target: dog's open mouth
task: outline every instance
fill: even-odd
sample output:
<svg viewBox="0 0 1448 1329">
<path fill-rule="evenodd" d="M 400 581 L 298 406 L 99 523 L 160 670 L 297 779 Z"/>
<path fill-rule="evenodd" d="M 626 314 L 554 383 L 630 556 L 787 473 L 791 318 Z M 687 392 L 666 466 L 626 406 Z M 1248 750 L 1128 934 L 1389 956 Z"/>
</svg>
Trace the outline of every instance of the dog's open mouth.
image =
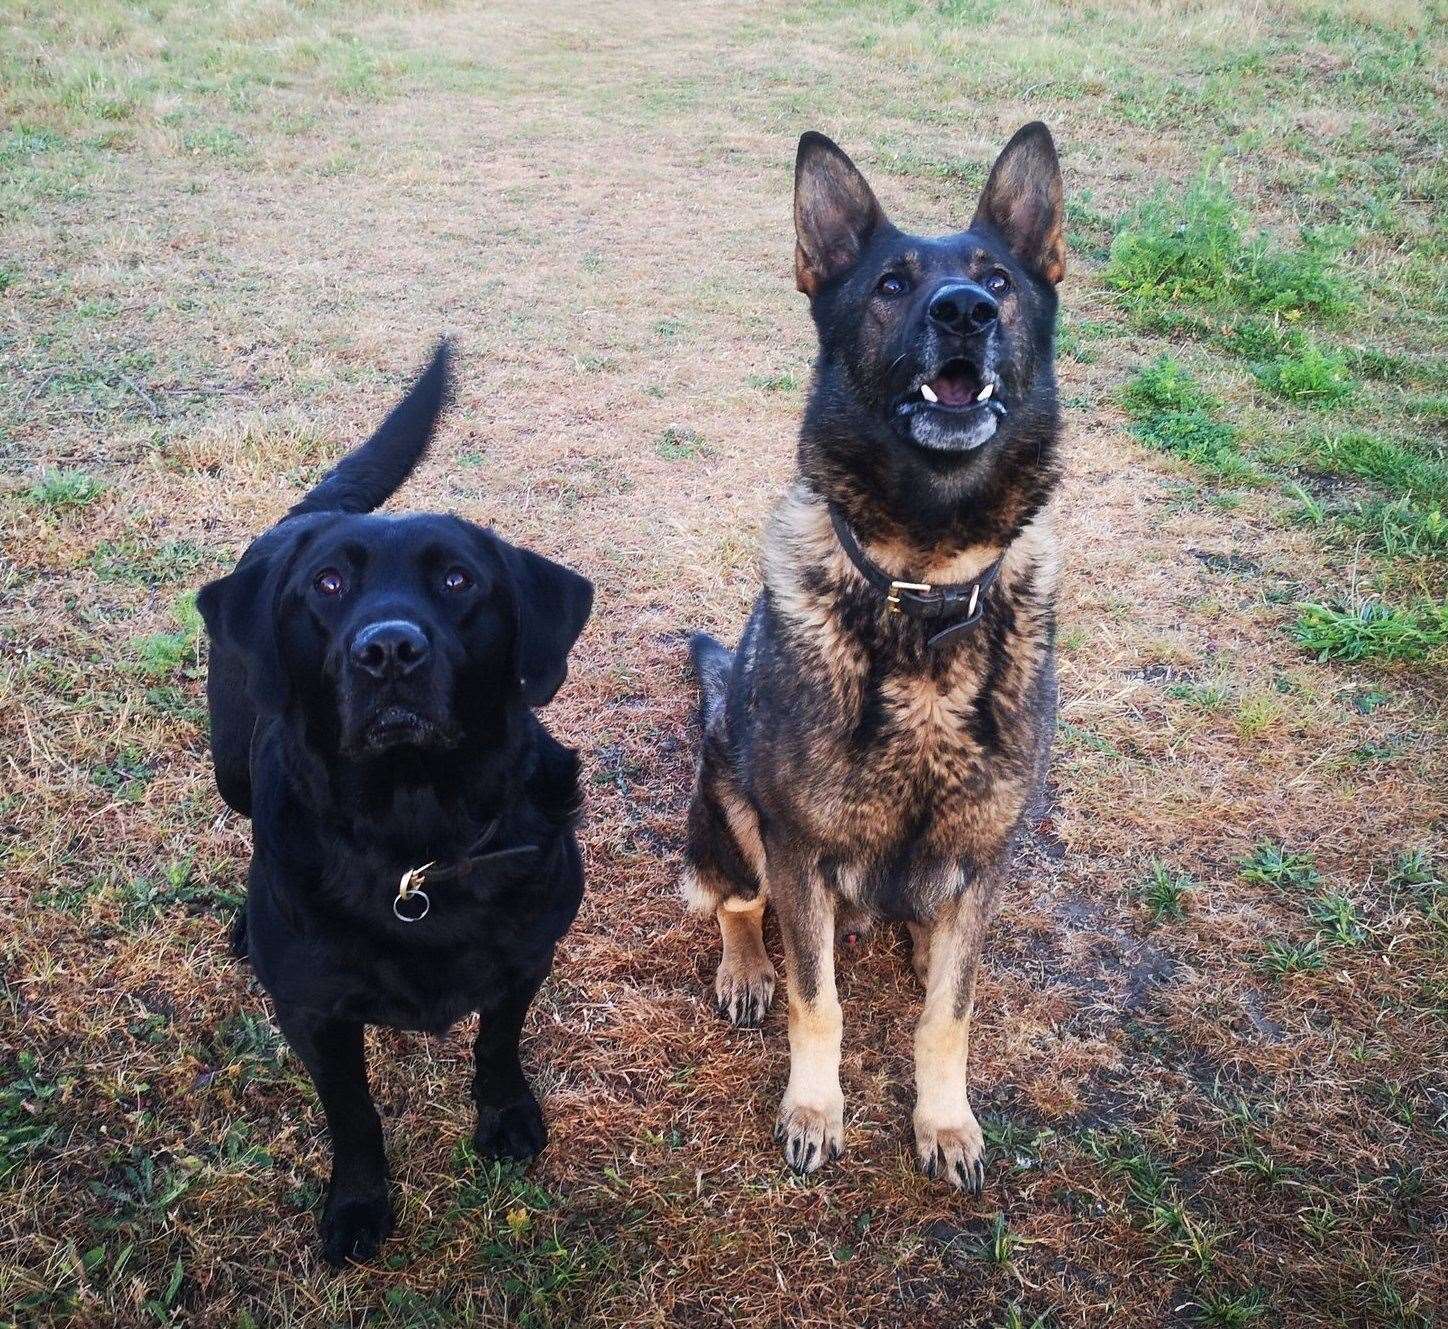
<svg viewBox="0 0 1448 1329">
<path fill-rule="evenodd" d="M 939 451 L 968 452 L 980 446 L 995 434 L 998 421 L 1007 415 L 999 378 L 980 364 L 964 357 L 954 357 L 943 364 L 932 375 L 917 382 L 897 408 L 911 439 L 921 446 Z"/>
</svg>

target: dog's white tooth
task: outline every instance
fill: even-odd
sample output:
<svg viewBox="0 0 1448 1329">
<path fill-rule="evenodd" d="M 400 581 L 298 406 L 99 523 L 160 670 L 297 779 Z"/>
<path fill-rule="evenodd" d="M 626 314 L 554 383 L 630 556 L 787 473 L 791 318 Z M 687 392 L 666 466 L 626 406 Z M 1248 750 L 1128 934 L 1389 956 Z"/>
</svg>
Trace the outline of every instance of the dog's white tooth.
<svg viewBox="0 0 1448 1329">
<path fill-rule="evenodd" d="M 994 390 L 994 383 L 987 383 L 978 395 L 977 402 L 982 402 L 987 400 L 992 394 Z"/>
<path fill-rule="evenodd" d="M 933 403 L 938 402 L 938 395 L 931 389 L 930 384 L 926 383 L 921 385 L 920 391 L 923 397 L 929 402 Z"/>
</svg>

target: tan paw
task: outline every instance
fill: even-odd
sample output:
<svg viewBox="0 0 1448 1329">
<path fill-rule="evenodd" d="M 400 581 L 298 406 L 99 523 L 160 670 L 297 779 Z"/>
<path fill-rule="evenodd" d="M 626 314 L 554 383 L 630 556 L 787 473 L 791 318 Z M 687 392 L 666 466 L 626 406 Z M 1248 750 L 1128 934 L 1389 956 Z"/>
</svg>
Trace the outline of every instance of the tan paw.
<svg viewBox="0 0 1448 1329">
<path fill-rule="evenodd" d="M 983 1189 L 985 1168 L 983 1134 L 968 1105 L 963 1116 L 950 1123 L 930 1121 L 917 1112 L 915 1119 L 917 1159 L 923 1172 L 933 1179 L 944 1179 L 957 1188 L 979 1195 Z"/>
<path fill-rule="evenodd" d="M 761 956 L 747 964 L 727 959 L 721 962 L 715 982 L 717 1012 L 737 1027 L 750 1028 L 759 1026 L 772 1001 L 776 984 L 776 971 L 766 956 Z"/>
<path fill-rule="evenodd" d="M 774 1139 L 780 1143 L 785 1160 L 796 1173 L 803 1175 L 815 1171 L 826 1161 L 833 1161 L 843 1156 L 843 1096 L 839 1096 L 834 1102 L 819 1107 L 792 1102 L 787 1095 L 781 1106 Z"/>
</svg>

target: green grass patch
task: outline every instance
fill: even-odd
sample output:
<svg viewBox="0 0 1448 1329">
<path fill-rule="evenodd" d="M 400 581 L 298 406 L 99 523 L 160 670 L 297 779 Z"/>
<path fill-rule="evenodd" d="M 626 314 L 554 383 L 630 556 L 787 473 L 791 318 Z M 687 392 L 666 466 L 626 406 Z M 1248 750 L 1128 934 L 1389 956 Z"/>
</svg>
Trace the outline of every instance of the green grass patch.
<svg viewBox="0 0 1448 1329">
<path fill-rule="evenodd" d="M 99 579 L 108 582 L 122 582 L 153 586 L 191 578 L 211 557 L 203 547 L 190 540 L 166 541 L 154 546 L 141 541 L 123 539 L 119 541 L 102 541 L 93 552 L 88 562 Z"/>
<path fill-rule="evenodd" d="M 59 1128 L 52 1114 L 53 1102 L 63 1086 L 40 1075 L 38 1060 L 33 1053 L 22 1050 L 0 1075 L 0 1184 L 58 1135 Z"/>
<path fill-rule="evenodd" d="M 1117 232 L 1102 278 L 1133 303 L 1147 306 L 1185 302 L 1234 312 L 1251 311 L 1334 319 L 1352 306 L 1352 289 L 1336 268 L 1332 242 L 1321 233 L 1304 232 L 1299 248 L 1282 248 L 1263 232 L 1250 233 L 1243 214 L 1224 179 L 1207 172 L 1182 196 L 1163 189 L 1131 214 Z"/>
<path fill-rule="evenodd" d="M 1394 608 L 1375 598 L 1345 607 L 1320 604 L 1300 604 L 1300 616 L 1291 629 L 1294 638 L 1320 661 L 1341 660 L 1419 661 L 1442 650 L 1448 643 L 1448 602 L 1424 600 L 1412 606 Z"/>
<path fill-rule="evenodd" d="M 693 429 L 671 426 L 663 430 L 655 445 L 655 450 L 659 456 L 669 461 L 691 460 L 700 456 L 706 451 L 703 437 Z"/>
<path fill-rule="evenodd" d="M 173 612 L 179 626 L 175 631 L 154 634 L 137 639 L 135 645 L 141 674 L 148 680 L 157 680 L 171 676 L 186 663 L 199 664 L 199 648 L 203 625 L 195 604 L 195 594 L 189 592 L 175 598 Z"/>
<path fill-rule="evenodd" d="M 1313 339 L 1307 339 L 1300 347 L 1275 355 L 1273 359 L 1253 366 L 1254 378 L 1268 390 L 1297 404 L 1330 409 L 1354 394 L 1354 385 L 1342 353 L 1332 349 L 1325 349 Z"/>
<path fill-rule="evenodd" d="M 1311 444 L 1311 453 L 1326 469 L 1363 478 L 1397 493 L 1439 506 L 1448 505 L 1448 463 L 1427 457 L 1411 446 L 1368 430 L 1351 429 L 1320 434 Z"/>
<path fill-rule="evenodd" d="M 1390 557 L 1411 558 L 1448 558 L 1448 518 L 1441 507 L 1420 508 L 1405 497 L 1394 501 L 1360 505 L 1338 516 L 1344 525 L 1367 536 L 1375 547 Z"/>
<path fill-rule="evenodd" d="M 1328 892 L 1309 904 L 1308 910 L 1309 916 L 1320 925 L 1319 940 L 1331 945 L 1360 946 L 1369 934 L 1354 901 L 1340 892 Z"/>
<path fill-rule="evenodd" d="M 36 505 L 56 512 L 82 508 L 94 502 L 105 493 L 106 487 L 101 481 L 80 470 L 54 470 L 45 472 L 26 494 L 29 500 Z"/>
<path fill-rule="evenodd" d="M 1133 434 L 1150 446 L 1216 471 L 1228 479 L 1251 484 L 1260 478 L 1251 463 L 1242 455 L 1234 427 L 1219 417 L 1220 402 L 1198 384 L 1189 372 L 1172 356 L 1164 353 L 1130 380 L 1122 392 L 1121 402 L 1134 420 Z"/>
</svg>

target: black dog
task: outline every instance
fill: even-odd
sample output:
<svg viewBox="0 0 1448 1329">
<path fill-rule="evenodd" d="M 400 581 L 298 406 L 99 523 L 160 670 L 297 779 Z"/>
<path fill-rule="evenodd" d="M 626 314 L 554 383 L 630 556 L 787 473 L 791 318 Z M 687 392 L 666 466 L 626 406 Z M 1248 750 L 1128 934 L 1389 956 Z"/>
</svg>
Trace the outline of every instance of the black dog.
<svg viewBox="0 0 1448 1329">
<path fill-rule="evenodd" d="M 585 578 L 452 515 L 366 515 L 400 486 L 427 447 L 445 395 L 449 357 L 444 343 L 423 376 L 370 440 L 348 456 L 278 524 L 251 545 L 232 574 L 204 587 L 197 600 L 212 642 L 208 693 L 217 784 L 226 802 L 253 820 L 254 851 L 240 942 L 275 1003 L 279 1026 L 313 1078 L 333 1140 L 333 1171 L 320 1229 L 325 1256 L 333 1263 L 370 1256 L 393 1227 L 382 1132 L 366 1080 L 363 1036 L 366 1023 L 440 1032 L 473 1011 L 482 1015 L 475 1045 L 476 1149 L 484 1156 L 529 1160 L 545 1144 L 545 1124 L 517 1057 L 520 1026 L 582 898 L 582 865 L 573 827 L 579 800 L 576 755 L 552 738 L 529 709 L 549 702 L 565 679 L 567 656 L 590 612 L 593 588 Z"/>
<path fill-rule="evenodd" d="M 838 1075 L 843 1021 L 832 969 L 836 931 L 859 931 L 872 916 L 908 923 L 927 999 L 915 1036 L 917 1157 L 925 1172 L 975 1190 L 983 1179 L 983 1136 L 968 1101 L 966 1066 L 975 982 L 988 922 L 1015 842 L 1042 790 L 1055 715 L 1054 628 L 1055 546 L 1047 503 L 1058 477 L 1058 416 L 1052 360 L 1058 285 L 1065 271 L 1063 186 L 1054 146 L 1043 124 L 1021 129 L 998 157 L 966 231 L 937 238 L 904 233 L 890 223 L 865 179 L 837 146 L 817 133 L 803 136 L 795 168 L 796 272 L 819 333 L 819 354 L 799 444 L 800 475 L 773 517 L 764 546 L 764 586 L 735 653 L 704 636 L 694 642 L 705 737 L 689 827 L 687 892 L 695 905 L 716 913 L 724 946 L 715 989 L 720 1011 L 740 1026 L 759 1022 L 776 982 L 760 933 L 766 898 L 776 903 L 789 971 L 790 1076 L 776 1130 L 791 1166 L 807 1173 L 843 1151 L 843 1099 Z"/>
</svg>

